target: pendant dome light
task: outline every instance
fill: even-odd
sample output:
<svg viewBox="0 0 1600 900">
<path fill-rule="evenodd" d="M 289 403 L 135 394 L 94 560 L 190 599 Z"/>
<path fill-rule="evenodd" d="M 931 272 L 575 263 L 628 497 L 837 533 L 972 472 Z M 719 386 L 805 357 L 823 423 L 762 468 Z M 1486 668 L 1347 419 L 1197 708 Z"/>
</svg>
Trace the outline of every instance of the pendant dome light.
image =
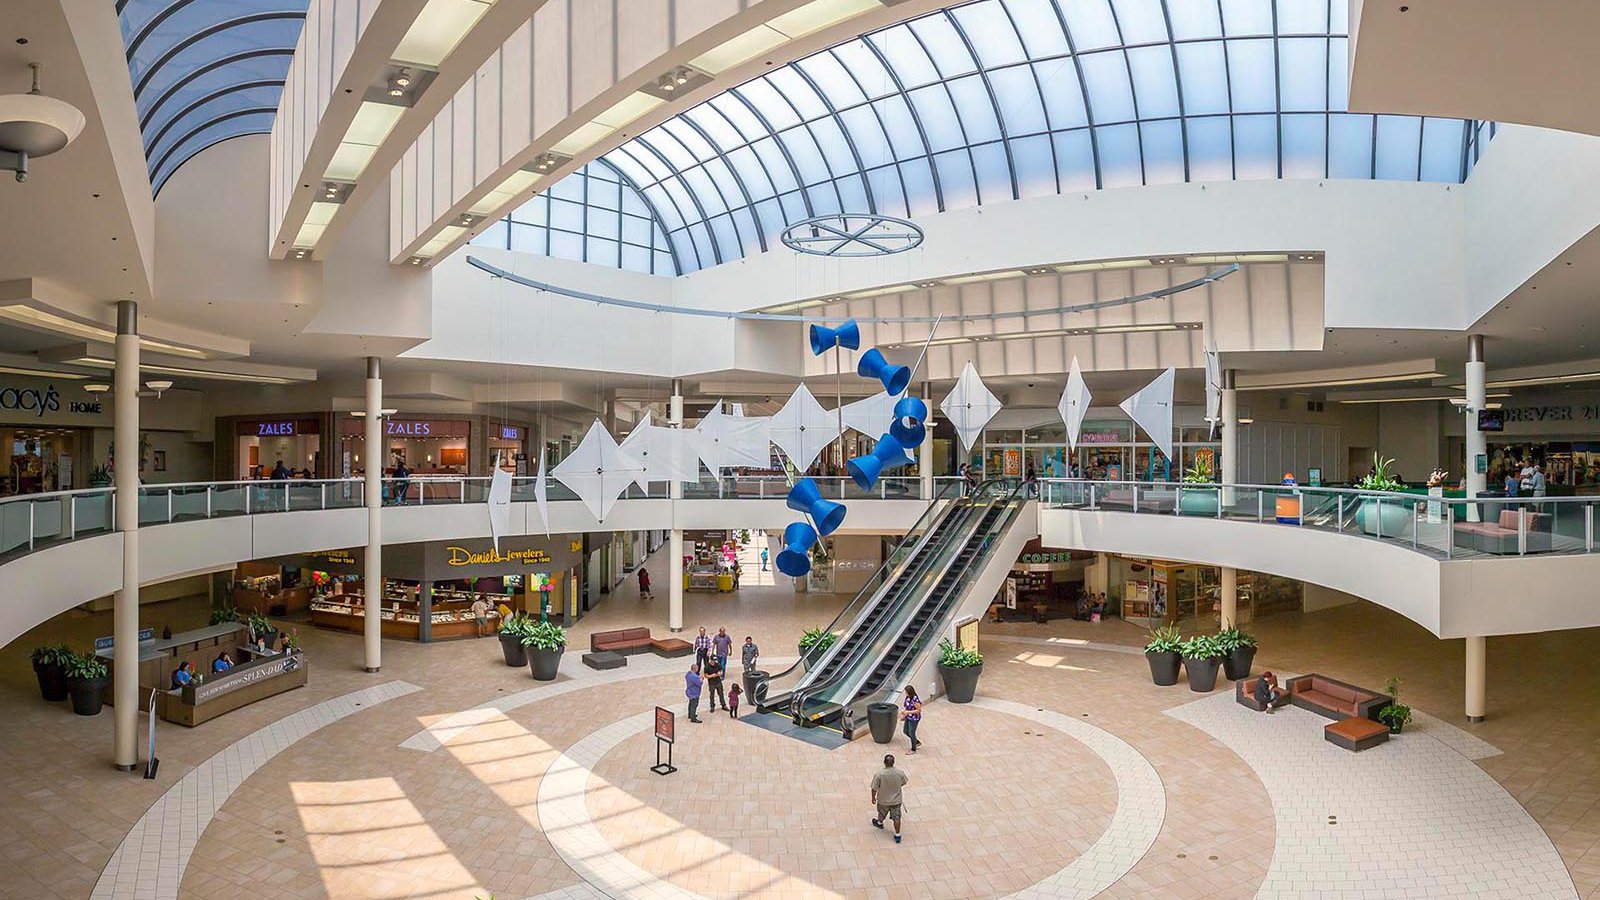
<svg viewBox="0 0 1600 900">
<path fill-rule="evenodd" d="M 85 114 L 67 102 L 43 95 L 39 87 L 40 63 L 29 63 L 32 73 L 32 89 L 26 94 L 0 95 L 0 165 L 14 172 L 16 181 L 23 182 L 27 179 L 29 159 L 48 155 L 64 148 L 81 133 L 86 123 Z"/>
</svg>

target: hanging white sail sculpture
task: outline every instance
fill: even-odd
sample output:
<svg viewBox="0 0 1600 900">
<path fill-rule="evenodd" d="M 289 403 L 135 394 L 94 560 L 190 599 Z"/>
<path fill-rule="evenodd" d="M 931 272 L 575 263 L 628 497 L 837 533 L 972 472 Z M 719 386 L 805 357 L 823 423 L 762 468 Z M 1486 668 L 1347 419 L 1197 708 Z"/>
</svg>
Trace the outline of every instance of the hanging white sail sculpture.
<svg viewBox="0 0 1600 900">
<path fill-rule="evenodd" d="M 1003 407 L 999 400 L 988 390 L 970 360 L 965 366 L 952 391 L 940 403 L 940 408 L 946 418 L 956 430 L 965 454 L 969 452 L 986 425 Z"/>
<path fill-rule="evenodd" d="M 1221 417 L 1222 383 L 1223 379 L 1218 351 L 1212 346 L 1207 346 L 1204 352 L 1206 387 L 1206 420 L 1210 425 L 1210 435 L 1214 439 Z"/>
<path fill-rule="evenodd" d="M 573 452 L 552 470 L 552 475 L 576 493 L 599 521 L 603 521 L 629 485 L 639 477 L 644 468 L 632 455 L 621 449 L 597 418 Z"/>
<path fill-rule="evenodd" d="M 720 403 L 699 423 L 696 429 L 705 445 L 697 450 L 713 472 L 732 467 L 748 467 L 765 469 L 771 466 L 770 443 L 771 420 L 767 417 L 748 417 L 723 414 Z"/>
<path fill-rule="evenodd" d="M 1148 434 L 1168 460 L 1172 460 L 1172 445 L 1173 394 L 1176 369 L 1169 367 L 1141 390 L 1124 400 L 1119 406 L 1126 413 Z"/>
<path fill-rule="evenodd" d="M 771 417 L 771 440 L 786 456 L 797 471 L 803 473 L 812 465 L 825 447 L 840 435 L 838 415 L 823 408 L 803 382 L 796 389 L 780 410 Z"/>
<path fill-rule="evenodd" d="M 548 513 L 548 482 L 546 469 L 545 450 L 541 447 L 539 455 L 539 462 L 534 486 L 535 504 L 546 536 L 550 535 L 550 521 Z"/>
<path fill-rule="evenodd" d="M 846 404 L 842 408 L 843 425 L 847 428 L 852 429 L 876 440 L 888 430 L 894 419 L 893 409 L 895 404 L 903 395 L 893 395 L 880 391 L 864 399 Z"/>
<path fill-rule="evenodd" d="M 1083 377 L 1078 359 L 1075 355 L 1072 360 L 1068 378 L 1057 408 L 1066 428 L 1069 449 L 1074 449 L 1081 432 L 1081 427 L 1089 409 L 1092 397 Z"/>
<path fill-rule="evenodd" d="M 503 468 L 499 454 L 496 454 L 487 499 L 487 505 L 492 541 L 497 555 L 499 551 L 499 542 L 502 535 L 510 532 L 510 504 L 513 478 L 511 472 Z"/>
</svg>

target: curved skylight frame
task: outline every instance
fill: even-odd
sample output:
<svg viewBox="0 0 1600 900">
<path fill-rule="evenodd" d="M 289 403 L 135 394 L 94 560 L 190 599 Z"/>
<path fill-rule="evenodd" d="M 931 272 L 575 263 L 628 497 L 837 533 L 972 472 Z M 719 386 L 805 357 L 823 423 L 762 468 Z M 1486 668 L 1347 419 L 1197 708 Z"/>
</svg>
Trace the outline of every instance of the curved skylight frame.
<svg viewBox="0 0 1600 900">
<path fill-rule="evenodd" d="M 187 160 L 216 143 L 246 134 L 269 133 L 304 20 L 308 0 L 117 0 L 116 10 L 119 17 L 153 193 L 158 193 L 168 178 Z"/>
<path fill-rule="evenodd" d="M 792 222 L 826 213 L 863 211 L 910 218 L 994 201 L 1127 185 L 1255 178 L 1389 178 L 1460 183 L 1492 133 L 1464 120 L 1347 113 L 1347 0 L 978 0 L 885 28 L 765 73 L 637 136 L 602 157 L 631 179 L 662 216 L 682 274 L 781 246 L 777 237 Z"/>
</svg>

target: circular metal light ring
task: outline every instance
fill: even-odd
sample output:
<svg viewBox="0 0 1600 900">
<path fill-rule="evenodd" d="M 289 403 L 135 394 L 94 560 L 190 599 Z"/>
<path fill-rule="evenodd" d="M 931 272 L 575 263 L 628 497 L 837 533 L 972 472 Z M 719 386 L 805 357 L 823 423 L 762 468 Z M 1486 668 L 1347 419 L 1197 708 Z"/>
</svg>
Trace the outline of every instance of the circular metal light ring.
<svg viewBox="0 0 1600 900">
<path fill-rule="evenodd" d="M 781 235 L 782 242 L 793 251 L 809 255 L 848 258 L 886 256 L 911 250 L 923 243 L 924 233 L 919 226 L 907 220 L 874 213 L 842 213 L 817 216 L 789 225 Z"/>
</svg>

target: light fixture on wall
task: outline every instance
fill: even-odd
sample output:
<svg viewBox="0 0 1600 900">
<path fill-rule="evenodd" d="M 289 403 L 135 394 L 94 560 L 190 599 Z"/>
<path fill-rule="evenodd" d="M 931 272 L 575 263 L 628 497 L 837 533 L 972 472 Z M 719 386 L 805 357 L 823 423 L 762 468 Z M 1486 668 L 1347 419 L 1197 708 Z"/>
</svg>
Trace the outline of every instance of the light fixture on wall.
<svg viewBox="0 0 1600 900">
<path fill-rule="evenodd" d="M 81 133 L 86 123 L 85 114 L 67 102 L 43 95 L 39 87 L 40 63 L 29 63 L 32 74 L 32 89 L 26 94 L 0 95 L 0 165 L 14 172 L 16 181 L 23 182 L 27 179 L 29 159 L 49 155 L 66 147 Z"/>
<path fill-rule="evenodd" d="M 85 392 L 93 394 L 103 394 L 111 391 L 111 386 L 103 383 L 90 383 L 83 386 Z"/>
</svg>

